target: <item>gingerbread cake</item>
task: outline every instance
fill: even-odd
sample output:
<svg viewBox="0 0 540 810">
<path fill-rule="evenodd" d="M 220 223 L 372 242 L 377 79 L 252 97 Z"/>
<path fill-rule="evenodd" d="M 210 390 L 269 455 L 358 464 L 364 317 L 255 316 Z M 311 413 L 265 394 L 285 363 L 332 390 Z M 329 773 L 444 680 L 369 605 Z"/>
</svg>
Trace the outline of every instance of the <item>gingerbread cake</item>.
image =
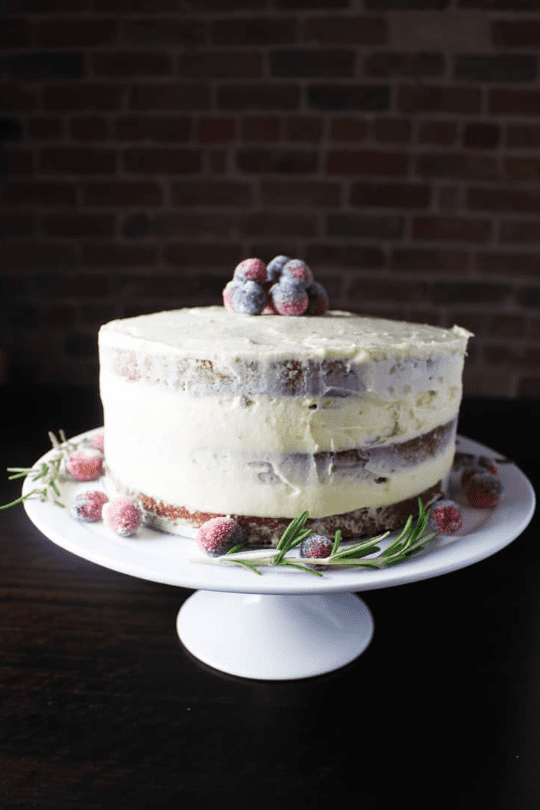
<svg viewBox="0 0 540 810">
<path fill-rule="evenodd" d="M 321 316 L 283 317 L 267 314 L 256 317 L 229 311 L 224 307 L 200 307 L 161 312 L 105 323 L 99 334 L 100 388 L 104 411 L 107 486 L 116 494 L 136 498 L 147 523 L 188 537 L 208 519 L 217 515 L 234 515 L 246 530 L 247 543 L 274 543 L 290 519 L 307 510 L 314 530 L 331 536 L 338 527 L 346 538 L 398 527 L 416 509 L 419 496 L 426 507 L 441 496 L 454 457 L 456 425 L 462 394 L 462 372 L 469 332 L 457 326 L 448 329 L 330 311 Z"/>
</svg>

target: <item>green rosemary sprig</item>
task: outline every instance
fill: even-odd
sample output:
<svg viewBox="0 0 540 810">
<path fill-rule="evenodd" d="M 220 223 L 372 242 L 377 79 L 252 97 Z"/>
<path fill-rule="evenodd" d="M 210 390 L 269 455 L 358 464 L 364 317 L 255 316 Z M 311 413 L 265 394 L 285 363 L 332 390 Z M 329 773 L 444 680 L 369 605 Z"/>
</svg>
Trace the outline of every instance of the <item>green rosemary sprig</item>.
<svg viewBox="0 0 540 810">
<path fill-rule="evenodd" d="M 419 513 L 415 523 L 412 513 L 398 534 L 382 552 L 379 544 L 391 535 L 389 531 L 375 537 L 360 541 L 352 545 L 342 547 L 341 530 L 336 530 L 332 551 L 328 558 L 310 558 L 308 564 L 302 564 L 289 560 L 286 555 L 300 544 L 311 534 L 312 530 L 304 528 L 308 517 L 307 511 L 292 521 L 285 530 L 274 550 L 265 555 L 247 559 L 236 557 L 242 551 L 237 545 L 220 559 L 249 568 L 260 574 L 259 566 L 285 566 L 321 576 L 321 572 L 316 570 L 311 566 L 336 567 L 357 567 L 375 570 L 388 567 L 404 561 L 413 555 L 423 550 L 426 544 L 435 537 L 436 533 L 427 531 L 429 510 L 425 510 L 422 501 L 418 499 Z M 368 555 L 377 554 L 379 555 L 365 559 Z"/>
<path fill-rule="evenodd" d="M 39 486 L 9 503 L 0 506 L 0 510 L 7 509 L 20 503 L 29 498 L 37 496 L 43 501 L 51 501 L 60 506 L 65 507 L 59 499 L 60 495 L 58 484 L 62 477 L 62 464 L 77 447 L 76 443 L 67 440 L 64 431 L 59 430 L 60 440 L 53 432 L 48 433 L 54 452 L 47 462 L 43 462 L 38 466 L 28 468 L 18 467 L 8 467 L 7 471 L 12 473 L 7 480 L 14 480 L 28 477 L 31 481 L 40 482 Z"/>
</svg>

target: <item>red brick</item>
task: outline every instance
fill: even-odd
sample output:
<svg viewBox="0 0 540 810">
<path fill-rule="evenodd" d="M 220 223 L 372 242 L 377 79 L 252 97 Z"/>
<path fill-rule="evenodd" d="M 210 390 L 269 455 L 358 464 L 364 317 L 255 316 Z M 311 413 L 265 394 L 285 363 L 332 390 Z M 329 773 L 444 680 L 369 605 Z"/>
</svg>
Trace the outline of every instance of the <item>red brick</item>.
<svg viewBox="0 0 540 810">
<path fill-rule="evenodd" d="M 193 120 L 187 116 L 132 115 L 133 116 L 118 116 L 114 122 L 114 135 L 117 140 L 134 141 L 178 142 L 189 141 L 193 128 Z"/>
<path fill-rule="evenodd" d="M 5 205 L 15 206 L 19 205 L 52 206 L 74 206 L 76 201 L 76 188 L 74 184 L 50 182 L 36 180 L 34 181 L 23 181 L 19 182 L 11 181 L 4 186 L 2 194 L 2 200 Z"/>
<path fill-rule="evenodd" d="M 467 207 L 472 210 L 502 211 L 507 212 L 520 211 L 540 213 L 540 191 L 535 188 L 527 189 L 517 189 L 510 187 L 490 187 L 470 187 L 467 191 Z"/>
<path fill-rule="evenodd" d="M 5 83 L 0 86 L 0 106 L 2 113 L 11 112 L 26 112 L 35 110 L 38 106 L 38 96 L 36 92 L 20 85 L 15 83 Z"/>
<path fill-rule="evenodd" d="M 360 301 L 379 301 L 385 303 L 401 303 L 405 301 L 415 301 L 427 299 L 427 291 L 426 282 L 406 279 L 401 279 L 397 285 L 394 278 L 388 276 L 375 278 L 363 278 L 358 280 L 349 287 L 348 298 Z"/>
<path fill-rule="evenodd" d="M 217 107 L 224 110 L 295 110 L 299 108 L 300 102 L 300 88 L 297 84 L 267 82 L 252 84 L 223 85 L 217 88 Z"/>
<path fill-rule="evenodd" d="M 330 150 L 327 157 L 326 172 L 330 174 L 336 174 L 351 175 L 356 174 L 389 176 L 406 174 L 409 162 L 409 156 L 404 152 L 390 152 L 365 149 L 367 150 Z"/>
<path fill-rule="evenodd" d="M 153 230 L 158 234 L 167 238 L 174 237 L 178 238 L 189 234 L 189 239 L 208 238 L 213 240 L 226 239 L 231 236 L 235 222 L 234 216 L 229 213 L 201 211 L 190 212 L 168 212 L 156 216 L 152 225 Z"/>
<path fill-rule="evenodd" d="M 200 143 L 220 143 L 232 140 L 235 135 L 235 121 L 231 118 L 205 118 L 198 121 L 197 130 L 197 137 Z"/>
<path fill-rule="evenodd" d="M 375 215 L 371 213 L 365 214 L 331 213 L 326 216 L 326 234 L 330 237 L 347 239 L 360 239 L 393 240 L 402 238 L 404 229 L 404 217 L 396 214 Z"/>
<path fill-rule="evenodd" d="M 512 288 L 507 284 L 471 281 L 465 281 L 455 282 L 447 281 L 438 283 L 433 286 L 433 299 L 436 304 L 451 304 L 468 305 L 503 304 L 509 298 Z"/>
<path fill-rule="evenodd" d="M 414 52 L 408 53 L 392 51 L 376 51 L 367 55 L 364 62 L 364 75 L 388 78 L 395 75 L 412 77 L 416 79 L 426 76 L 438 76 L 444 74 L 445 64 L 445 57 L 439 53 Z"/>
<path fill-rule="evenodd" d="M 10 147 L 11 148 L 5 150 L 2 157 L 3 167 L 8 177 L 19 175 L 32 174 L 34 171 L 34 157 L 33 152 L 29 150 Z"/>
<path fill-rule="evenodd" d="M 216 181 L 203 180 L 195 182 L 172 183 L 171 187 L 172 205 L 201 206 L 249 206 L 252 202 L 252 189 L 250 184 L 230 181 Z"/>
<path fill-rule="evenodd" d="M 180 54 L 178 60 L 178 75 L 196 77 L 200 79 L 211 79 L 258 78 L 263 75 L 263 55 L 260 51 L 201 49 L 190 49 Z"/>
<path fill-rule="evenodd" d="M 231 243 L 224 243 L 187 242 L 183 240 L 177 242 L 171 241 L 166 243 L 163 250 L 165 261 L 172 266 L 187 267 L 223 267 L 229 270 L 237 264 L 244 257 L 242 247 Z"/>
<path fill-rule="evenodd" d="M 167 82 L 169 83 L 141 84 L 136 84 L 130 88 L 129 97 L 129 108 L 136 111 L 169 110 L 175 111 L 186 110 L 201 110 L 208 109 L 210 105 L 210 92 L 207 84 L 178 82 Z"/>
<path fill-rule="evenodd" d="M 116 170 L 116 154 L 113 149 L 90 147 L 62 147 L 55 147 L 45 148 L 41 151 L 40 170 L 47 174 L 113 174 Z"/>
<path fill-rule="evenodd" d="M 522 376 L 518 383 L 517 396 L 521 399 L 529 399 L 540 400 L 540 377 L 536 377 Z"/>
<path fill-rule="evenodd" d="M 240 216 L 239 225 L 239 232 L 244 235 L 252 237 L 270 237 L 277 236 L 286 238 L 295 237 L 311 238 L 317 235 L 317 218 L 315 214 L 306 214 L 285 212 L 258 211 Z"/>
<path fill-rule="evenodd" d="M 123 76 L 132 77 L 148 77 L 168 75 L 172 74 L 172 62 L 168 53 L 146 51 L 140 52 L 121 51 L 94 53 L 91 58 L 92 71 L 98 76 L 118 77 Z"/>
<path fill-rule="evenodd" d="M 540 223 L 537 217 L 536 219 L 524 221 L 514 219 L 501 222 L 499 230 L 499 238 L 501 242 L 528 244 L 540 244 Z"/>
<path fill-rule="evenodd" d="M 9 55 L 7 61 L 8 72 L 14 80 L 28 82 L 44 82 L 61 79 L 81 79 L 86 73 L 84 56 L 80 53 L 44 50 L 40 51 L 34 50 L 28 53 L 21 53 Z"/>
<path fill-rule="evenodd" d="M 35 216 L 29 212 L 3 212 L 0 218 L 0 235 L 4 238 L 17 238 L 33 236 L 35 231 Z"/>
<path fill-rule="evenodd" d="M 397 183 L 386 184 L 378 183 L 354 183 L 351 188 L 349 200 L 350 204 L 365 207 L 414 208 L 425 208 L 430 204 L 431 196 L 431 187 L 425 184 Z"/>
<path fill-rule="evenodd" d="M 31 47 L 34 43 L 34 25 L 30 20 L 22 18 L 6 18 L 3 14 L 2 24 L 0 27 L 0 47 L 8 49 L 9 48 L 18 49 Z"/>
<path fill-rule="evenodd" d="M 121 207 L 130 207 L 139 205 L 146 206 L 158 206 L 163 204 L 163 192 L 161 186 L 152 182 L 129 182 L 116 180 L 102 183 L 89 183 L 84 186 L 84 205 L 116 208 Z"/>
<path fill-rule="evenodd" d="M 286 239 L 292 237 L 302 237 L 307 238 L 317 236 L 317 218 L 315 214 L 305 214 L 286 212 L 257 211 L 240 217 L 238 225 L 240 234 L 253 237 L 282 237 Z"/>
<path fill-rule="evenodd" d="M 109 133 L 109 125 L 107 119 L 95 116 L 80 116 L 72 119 L 70 123 L 70 135 L 75 140 L 88 142 L 106 140 Z"/>
<path fill-rule="evenodd" d="M 492 253 L 480 253 L 476 254 L 475 263 L 475 269 L 479 272 L 494 276 L 496 275 L 507 276 L 525 276 L 538 277 L 538 272 L 539 262 L 537 253 L 531 254 L 506 253 L 502 252 Z"/>
<path fill-rule="evenodd" d="M 412 85 L 402 85 L 398 88 L 397 101 L 397 109 L 409 113 L 441 112 L 457 114 L 476 114 L 480 113 L 481 97 L 481 91 L 476 88 L 464 85 L 456 86 L 410 84 Z"/>
<path fill-rule="evenodd" d="M 264 116 L 253 116 L 245 118 L 242 122 L 242 128 L 241 135 L 244 141 L 274 141 L 279 139 L 281 131 L 281 119 L 276 117 Z"/>
<path fill-rule="evenodd" d="M 493 43 L 496 47 L 509 48 L 522 48 L 538 50 L 540 46 L 540 21 L 536 19 L 526 19 L 520 20 L 504 19 L 502 20 L 493 20 L 491 28 Z"/>
<path fill-rule="evenodd" d="M 177 49 L 199 45 L 204 41 L 205 33 L 205 23 L 197 19 L 169 18 L 161 15 L 150 17 L 128 17 L 122 15 L 121 30 L 121 41 L 128 44 L 150 45 L 155 48 L 161 46 L 171 46 Z M 153 3 L 139 10 L 143 11 L 155 11 Z M 176 12 L 177 9 L 176 2 L 173 7 Z"/>
<path fill-rule="evenodd" d="M 339 15 L 321 16 L 308 17 L 305 21 L 304 35 L 306 42 L 315 42 L 319 44 L 351 44 L 356 46 L 367 45 L 383 45 L 387 43 L 388 29 L 388 22 L 383 16 Z"/>
<path fill-rule="evenodd" d="M 335 141 L 361 141 L 365 139 L 367 134 L 367 124 L 365 120 L 356 118 L 344 117 L 331 119 L 330 126 L 329 139 Z"/>
<path fill-rule="evenodd" d="M 28 131 L 31 138 L 37 140 L 48 140 L 59 139 L 62 134 L 63 124 L 61 118 L 43 116 L 29 119 L 28 124 Z"/>
<path fill-rule="evenodd" d="M 389 110 L 390 104 L 390 85 L 379 85 L 359 83 L 351 84 L 323 83 L 325 84 L 310 84 L 307 89 L 307 100 L 309 108 L 320 110 L 364 111 L 368 112 Z"/>
<path fill-rule="evenodd" d="M 488 98 L 488 108 L 490 113 L 494 115 L 499 115 L 532 116 L 537 117 L 540 113 L 540 90 L 534 89 L 516 89 L 498 88 L 490 91 Z"/>
<path fill-rule="evenodd" d="M 376 119 L 374 123 L 374 134 L 376 141 L 383 143 L 405 143 L 410 141 L 411 133 L 411 121 L 407 119 L 397 118 L 381 118 Z"/>
<path fill-rule="evenodd" d="M 486 149 L 490 149 L 494 148 L 498 145 L 500 137 L 500 128 L 498 124 L 486 122 L 474 122 L 466 125 L 464 131 L 463 140 L 464 146 L 472 148 Z"/>
<path fill-rule="evenodd" d="M 522 157 L 508 158 L 503 162 L 504 173 L 507 177 L 523 179 L 527 181 L 537 181 L 540 176 L 540 158 L 532 157 Z"/>
<path fill-rule="evenodd" d="M 540 348 L 529 346 L 512 345 L 507 342 L 494 342 L 483 346 L 483 358 L 486 363 L 495 367 L 499 367 L 503 366 L 514 370 L 519 369 L 529 370 L 537 372 L 540 367 Z"/>
<path fill-rule="evenodd" d="M 467 252 L 441 249 L 427 249 L 394 247 L 390 267 L 395 270 L 409 272 L 421 272 L 437 274 L 442 273 L 467 272 L 470 267 L 470 258 Z"/>
<path fill-rule="evenodd" d="M 137 173 L 162 174 L 193 173 L 201 170 L 201 155 L 199 150 L 169 147 L 165 148 L 142 147 L 140 148 L 130 148 L 123 150 L 123 166 L 125 171 Z"/>
<path fill-rule="evenodd" d="M 429 144 L 443 146 L 449 146 L 456 143 L 458 131 L 457 123 L 455 121 L 433 120 L 426 120 L 419 123 L 418 138 L 419 143 Z"/>
<path fill-rule="evenodd" d="M 486 180 L 498 179 L 500 174 L 497 159 L 486 156 L 482 153 L 470 152 L 457 153 L 445 151 L 419 154 L 416 160 L 415 174 L 424 177 L 449 177 L 453 179 L 459 177 L 460 179 L 475 178 Z"/>
<path fill-rule="evenodd" d="M 211 149 L 205 154 L 206 164 L 209 172 L 214 175 L 226 173 L 227 167 L 227 155 L 224 149 Z"/>
<path fill-rule="evenodd" d="M 155 246 L 139 244 L 135 245 L 116 244 L 109 242 L 105 244 L 82 244 L 82 259 L 83 265 L 91 267 L 122 267 L 155 266 L 158 261 L 158 251 Z"/>
<path fill-rule="evenodd" d="M 111 237 L 114 233 L 115 227 L 115 218 L 114 214 L 106 215 L 100 215 L 81 213 L 59 213 L 43 215 L 41 219 L 43 232 L 48 236 L 74 238 L 93 236 Z"/>
<path fill-rule="evenodd" d="M 507 148 L 520 148 L 535 150 L 540 147 L 540 125 L 531 124 L 529 125 L 509 125 L 507 128 L 505 144 Z"/>
<path fill-rule="evenodd" d="M 111 18 L 75 17 L 60 18 L 39 20 L 35 37 L 35 44 L 39 47 L 88 47 L 106 45 L 115 45 L 117 41 L 118 27 L 117 21 Z"/>
<path fill-rule="evenodd" d="M 236 157 L 238 167 L 242 172 L 255 173 L 311 173 L 317 170 L 318 154 L 315 150 L 301 149 L 281 149 L 249 148 L 238 149 Z"/>
<path fill-rule="evenodd" d="M 324 267 L 335 269 L 340 268 L 348 270 L 379 268 L 385 265 L 386 261 L 384 252 L 379 246 L 326 243 L 318 242 L 307 245 L 306 260 L 313 268 Z"/>
<path fill-rule="evenodd" d="M 56 83 L 44 86 L 43 95 L 43 102 L 45 110 L 52 110 L 62 112 L 77 111 L 83 113 L 93 111 L 115 111 L 121 108 L 124 90 L 122 86 L 107 83 L 99 84 L 87 84 L 83 83 L 71 84 Z"/>
<path fill-rule="evenodd" d="M 227 18 L 214 20 L 211 25 L 211 40 L 214 45 L 250 45 L 251 47 L 275 44 L 280 45 L 296 41 L 297 34 L 297 21 L 293 18 L 267 17 Z"/>
<path fill-rule="evenodd" d="M 72 268 L 75 264 L 74 246 L 66 244 L 42 243 L 25 241 L 20 243 L 5 243 L 2 250 L 2 265 L 4 269 L 26 269 L 35 268 L 40 269 L 44 267 L 56 269 L 60 267 L 67 267 Z"/>
<path fill-rule="evenodd" d="M 446 241 L 487 242 L 491 235 L 491 224 L 490 220 L 469 219 L 461 217 L 447 217 L 414 217 L 413 222 L 413 238 Z"/>
<path fill-rule="evenodd" d="M 43 321 L 44 325 L 49 327 L 62 328 L 68 327 L 75 323 L 76 315 L 76 309 L 74 306 L 65 304 L 56 304 L 46 308 L 44 312 Z"/>
<path fill-rule="evenodd" d="M 500 338 L 504 337 L 511 338 L 522 338 L 528 336 L 529 330 L 529 318 L 521 314 L 515 314 L 500 312 L 495 315 L 491 315 L 486 318 L 486 322 L 485 333 L 491 335 L 496 335 Z M 465 328 L 470 328 L 472 332 L 479 329 L 473 323 L 468 327 L 460 321 L 456 321 L 461 325 L 465 325 Z"/>
<path fill-rule="evenodd" d="M 262 202 L 267 205 L 288 206 L 297 206 L 305 208 L 316 207 L 335 207 L 340 205 L 341 199 L 341 184 L 316 180 L 310 181 L 300 181 L 293 179 L 284 181 L 262 181 L 260 190 Z"/>
<path fill-rule="evenodd" d="M 300 115 L 296 116 L 288 116 L 285 120 L 285 140 L 301 142 L 317 142 L 321 140 L 323 133 L 323 122 L 319 116 L 304 116 Z"/>
</svg>

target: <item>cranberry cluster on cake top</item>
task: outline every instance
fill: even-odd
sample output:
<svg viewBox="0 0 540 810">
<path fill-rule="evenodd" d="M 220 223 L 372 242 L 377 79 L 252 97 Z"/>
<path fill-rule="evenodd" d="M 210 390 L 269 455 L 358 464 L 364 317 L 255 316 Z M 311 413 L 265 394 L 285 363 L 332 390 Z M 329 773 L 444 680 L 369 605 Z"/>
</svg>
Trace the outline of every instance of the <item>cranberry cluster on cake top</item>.
<svg viewBox="0 0 540 810">
<path fill-rule="evenodd" d="M 248 258 L 239 263 L 235 269 L 232 280 L 228 282 L 223 291 L 223 303 L 230 312 L 253 315 L 268 314 L 289 316 L 312 315 L 323 315 L 328 309 L 329 303 L 325 288 L 314 279 L 312 271 L 304 261 L 279 254 L 266 265 L 263 261 L 257 258 Z"/>
</svg>

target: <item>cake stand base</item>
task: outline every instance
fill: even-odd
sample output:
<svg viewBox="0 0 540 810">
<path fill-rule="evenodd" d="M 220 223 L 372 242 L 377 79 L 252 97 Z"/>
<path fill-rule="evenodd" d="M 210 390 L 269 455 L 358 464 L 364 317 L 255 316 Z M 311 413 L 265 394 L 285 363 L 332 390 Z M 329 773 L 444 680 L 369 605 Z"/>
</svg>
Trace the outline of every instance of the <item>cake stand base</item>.
<svg viewBox="0 0 540 810">
<path fill-rule="evenodd" d="M 187 599 L 178 614 L 177 629 L 180 639 L 189 652 L 209 666 L 236 676 L 262 680 L 289 680 L 317 676 L 337 669 L 351 662 L 366 649 L 372 638 L 374 626 L 371 614 L 365 603 L 354 594 L 290 595 L 247 594 L 199 590 Z"/>
</svg>

